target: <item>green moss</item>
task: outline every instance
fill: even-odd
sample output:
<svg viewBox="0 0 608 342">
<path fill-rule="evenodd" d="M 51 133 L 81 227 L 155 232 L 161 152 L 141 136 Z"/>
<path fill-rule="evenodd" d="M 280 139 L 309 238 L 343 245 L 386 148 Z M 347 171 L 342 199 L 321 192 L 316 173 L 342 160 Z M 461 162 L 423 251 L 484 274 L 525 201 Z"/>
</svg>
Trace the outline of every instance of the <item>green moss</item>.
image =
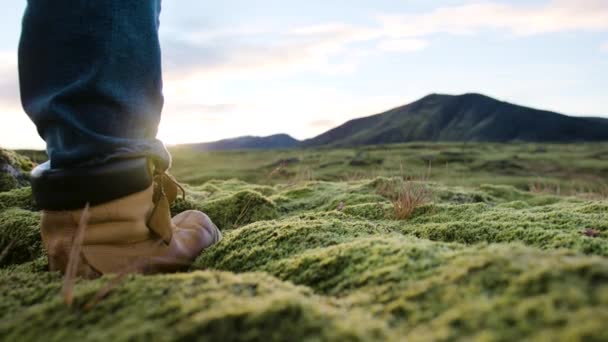
<svg viewBox="0 0 608 342">
<path fill-rule="evenodd" d="M 307 341 L 327 340 L 338 341 L 361 341 L 385 339 L 389 338 L 385 325 L 360 310 L 348 310 L 325 299 L 314 295 L 311 291 L 278 281 L 264 274 L 245 274 L 239 275 L 217 272 L 200 272 L 189 274 L 143 277 L 133 276 L 116 286 L 107 297 L 88 310 L 82 309 L 94 296 L 107 279 L 90 282 L 79 282 L 76 288 L 74 308 L 70 309 L 62 303 L 58 294 L 60 282 L 55 275 L 45 276 L 44 282 L 25 273 L 2 274 L 5 280 L 0 286 L 2 313 L 11 313 L 0 320 L 0 334 L 7 340 L 96 340 L 139 340 L 150 339 L 163 341 L 174 340 L 245 341 L 276 341 L 288 339 Z"/>
<path fill-rule="evenodd" d="M 48 259 L 45 253 L 45 255 L 37 258 L 31 261 L 23 263 L 11 265 L 4 267 L 4 270 L 7 270 L 9 272 L 17 272 L 34 274 L 38 274 L 47 273 L 49 270 Z"/>
<path fill-rule="evenodd" d="M 172 207 L 172 211 L 173 215 L 183 211 L 192 209 L 204 211 L 214 222 L 220 229 L 225 230 L 233 229 L 249 223 L 264 220 L 269 220 L 277 217 L 278 213 L 275 204 L 271 200 L 256 192 L 250 191 L 241 191 L 230 195 L 206 201 L 195 201 L 191 199 L 178 199 Z"/>
<path fill-rule="evenodd" d="M 32 170 L 36 164 L 30 159 L 13 151 L 11 151 L 0 148 L 0 164 L 2 163 L 9 164 L 20 170 L 24 172 L 28 172 Z"/>
<path fill-rule="evenodd" d="M 602 206 L 593 205 L 583 202 L 569 202 L 540 206 L 530 206 L 521 201 L 515 201 L 495 206 L 483 203 L 454 205 L 455 204 L 438 204 L 424 215 L 416 215 L 409 224 L 399 229 L 404 233 L 433 240 L 467 243 L 490 242 L 521 242 L 546 249 L 567 248 L 585 253 L 608 256 L 608 237 L 603 234 L 597 237 L 588 237 L 581 233 L 587 229 L 595 229 L 601 232 L 608 231 L 608 211 L 601 211 Z"/>
<path fill-rule="evenodd" d="M 600 330 L 592 330 L 599 327 L 607 312 L 605 306 L 608 302 L 608 263 L 604 258 L 578 256 L 560 252 L 547 253 L 514 245 L 466 247 L 456 244 L 436 243 L 393 235 L 384 237 L 368 237 L 285 255 L 276 256 L 267 262 L 249 267 L 254 270 L 263 270 L 285 280 L 310 287 L 319 293 L 337 298 L 355 308 L 363 308 L 385 321 L 410 340 L 465 339 L 484 334 L 495 340 L 509 341 L 534 336 L 539 332 L 558 330 L 566 332 L 572 337 L 599 336 Z M 235 258 L 238 253 L 242 262 L 247 262 L 250 254 L 234 244 L 235 239 L 227 241 L 224 251 L 232 250 L 228 258 Z M 206 266 L 236 270 L 238 266 L 221 258 L 217 258 Z M 578 320 L 582 316 L 593 321 L 586 323 L 587 328 L 580 328 Z M 598 316 L 591 319 L 591 311 Z"/>
<path fill-rule="evenodd" d="M 19 313 L 26 309 L 54 299 L 59 296 L 59 291 L 61 287 L 61 276 L 57 273 L 53 273 L 47 272 L 34 274 L 28 270 L 21 271 L 11 267 L 6 269 L 0 269 L 0 277 L 2 280 L 0 283 L 0 320 L 6 325 Z"/>
<path fill-rule="evenodd" d="M 0 171 L 0 192 L 7 191 L 11 190 L 19 186 L 19 184 L 17 180 L 10 174 L 9 173 Z"/>
<path fill-rule="evenodd" d="M 442 244 L 419 240 L 396 235 L 380 237 L 371 236 L 352 240 L 323 248 L 313 249 L 291 257 L 273 261 L 262 268 L 283 279 L 289 280 L 295 283 L 309 286 L 326 295 L 343 296 L 355 290 L 380 286 L 389 286 L 394 282 L 398 282 L 404 286 L 406 281 L 412 281 L 424 276 L 431 269 L 438 267 L 447 256 L 463 247 L 456 244 Z"/>
<path fill-rule="evenodd" d="M 192 189 L 197 191 L 206 192 L 212 194 L 222 191 L 220 187 L 209 182 L 199 186 L 193 187 L 192 188 Z"/>
<path fill-rule="evenodd" d="M 437 243 L 397 236 L 389 237 L 357 236 L 348 231 L 347 225 L 333 231 L 333 236 L 323 240 L 313 240 L 304 230 L 305 221 L 300 227 L 274 227 L 279 231 L 297 231 L 297 236 L 286 238 L 272 237 L 273 242 L 263 239 L 261 234 L 254 238 L 244 234 L 251 226 L 238 230 L 239 235 L 229 237 L 221 247 L 203 255 L 198 262 L 208 267 L 238 271 L 245 265 L 247 270 L 263 270 L 283 279 L 311 287 L 322 294 L 336 296 L 355 306 L 366 308 L 404 332 L 414 329 L 424 336 L 428 334 L 438 338 L 465 338 L 481 332 L 489 333 L 493 338 L 508 340 L 534 335 L 529 326 L 540 330 L 557 329 L 552 317 L 569 323 L 558 327 L 576 336 L 584 336 L 586 332 L 577 328 L 578 309 L 602 313 L 604 304 L 608 301 L 608 287 L 597 287 L 608 279 L 608 263 L 603 258 L 589 258 L 560 253 L 547 254 L 536 250 L 517 246 L 493 246 L 465 247 L 461 245 Z M 551 302 L 546 316 L 538 318 L 529 324 L 524 309 L 527 302 Z M 270 255 L 263 263 L 259 254 L 249 252 L 259 247 L 268 251 Z M 453 322 L 444 317 L 463 318 L 462 311 L 468 315 L 464 323 Z M 426 325 L 438 325 L 434 329 L 426 330 Z M 424 341 L 412 333 L 409 338 Z M 480 306 L 482 310 L 479 314 L 472 309 Z M 474 322 L 472 327 L 461 327 L 469 322 Z M 334 225 L 326 225 L 324 232 Z"/>
<path fill-rule="evenodd" d="M 210 193 L 210 194 L 225 195 L 247 190 L 256 192 L 260 193 L 265 196 L 272 196 L 275 192 L 275 188 L 270 186 L 260 185 L 248 183 L 240 180 L 232 179 L 230 180 L 221 181 L 219 180 L 211 180 L 201 185 L 191 188 L 195 191 L 200 191 Z"/>
<path fill-rule="evenodd" d="M 446 189 L 442 189 L 442 191 L 434 191 L 441 201 L 457 203 L 472 203 L 489 202 L 491 201 L 491 197 L 485 193 L 480 191 L 469 191 L 458 189 L 451 189 L 446 191 Z"/>
<path fill-rule="evenodd" d="M 371 204 L 373 203 L 367 203 L 355 205 L 345 206 L 341 211 L 348 215 L 356 217 L 361 218 L 372 220 L 382 220 L 387 219 L 391 217 L 391 212 L 392 208 L 389 204 L 381 203 Z"/>
<path fill-rule="evenodd" d="M 408 292 L 401 296 L 400 301 L 406 315 L 410 311 L 409 319 L 418 316 L 422 324 L 418 324 L 407 332 L 408 340 L 468 340 L 482 337 L 488 340 L 509 341 L 526 339 L 534 340 L 543 335 L 559 336 L 561 340 L 603 340 L 606 336 L 605 330 L 599 329 L 599 323 L 607 317 L 608 291 L 608 265 L 605 259 L 580 257 L 553 253 L 548 255 L 532 250 L 501 246 L 497 246 L 482 250 L 477 249 L 456 257 L 437 273 L 419 284 L 416 291 Z M 416 314 L 434 312 L 435 314 L 425 316 Z"/>
<path fill-rule="evenodd" d="M 367 182 L 338 183 L 324 182 L 308 182 L 303 185 L 280 188 L 276 195 L 272 197 L 281 212 L 289 214 L 300 213 L 311 211 L 330 211 L 345 207 L 366 204 L 382 205 L 388 203 L 387 199 L 379 195 L 367 185 Z"/>
<path fill-rule="evenodd" d="M 39 227 L 40 215 L 37 213 L 15 208 L 2 211 L 0 211 L 0 254 L 4 253 L 4 257 L 0 261 L 0 267 L 8 265 L 21 263 L 34 260 L 44 254 L 42 246 Z"/>
<path fill-rule="evenodd" d="M 14 207 L 29 210 L 36 210 L 36 204 L 34 200 L 32 195 L 32 191 L 30 187 L 23 187 L 25 188 L 14 189 L 10 191 L 0 193 L 0 210 Z"/>
<path fill-rule="evenodd" d="M 0 192 L 7 191 L 15 188 L 27 185 L 28 182 L 26 173 L 32 170 L 35 164 L 28 158 L 20 155 L 12 151 L 5 150 L 0 147 Z"/>
<path fill-rule="evenodd" d="M 491 200 L 501 202 L 521 201 L 526 202 L 532 205 L 547 205 L 557 203 L 563 200 L 559 196 L 543 195 L 538 195 L 523 191 L 511 186 L 486 184 L 480 186 L 480 189 L 488 195 Z"/>
<path fill-rule="evenodd" d="M 268 186 L 249 183 L 236 179 L 230 179 L 228 180 L 212 180 L 204 184 L 202 188 L 212 187 L 216 187 L 224 192 L 237 192 L 245 190 L 249 190 L 254 191 L 261 193 L 265 195 L 271 195 L 274 191 L 273 187 Z"/>
<path fill-rule="evenodd" d="M 597 214 L 601 215 L 606 213 L 607 211 L 608 213 L 608 201 L 596 201 L 594 202 L 589 202 L 579 206 L 578 208 L 574 209 L 574 211 L 584 214 Z"/>
<path fill-rule="evenodd" d="M 303 185 L 291 187 L 286 187 L 277 195 L 276 202 L 283 212 L 298 212 L 315 209 L 328 205 L 328 201 L 332 201 L 340 191 L 338 187 L 344 188 L 344 184 L 337 184 L 325 182 L 309 182 Z M 337 208 L 338 202 L 333 206 L 332 210 Z"/>
<path fill-rule="evenodd" d="M 500 203 L 497 207 L 503 208 L 518 209 L 526 209 L 531 207 L 531 206 L 528 202 L 519 200 L 517 201 L 508 202 L 504 203 Z"/>
<path fill-rule="evenodd" d="M 46 258 L 28 247 L 38 243 L 37 214 L 23 209 L 33 209 L 29 188 L 0 193 L 0 240 L 24 234 L 17 254 L 24 257 L 0 268 L 0 336 L 34 341 L 44 335 L 51 340 L 98 339 L 137 340 L 141 339 L 280 340 L 515 340 L 605 340 L 603 324 L 608 317 L 608 207 L 605 201 L 532 194 L 509 186 L 453 187 L 438 183 L 425 183 L 434 194 L 434 201 L 419 207 L 407 221 L 391 220 L 392 206 L 388 198 L 381 196 L 377 189 L 396 181 L 392 177 L 343 182 L 312 181 L 269 186 L 251 184 L 235 180 L 207 182 L 201 186 L 189 187 L 187 200 L 178 200 L 171 210 L 175 213 L 188 209 L 204 210 L 224 231 L 224 241 L 200 254 L 191 269 L 194 273 L 165 276 L 128 277 L 90 311 L 82 308 L 109 279 L 77 282 L 75 308 L 64 308 L 59 298 L 60 276 L 46 272 Z"/>
<path fill-rule="evenodd" d="M 534 195 L 530 193 L 519 190 L 512 186 L 502 185 L 485 184 L 480 186 L 480 189 L 496 200 L 509 201 L 526 200 L 532 198 Z"/>
<path fill-rule="evenodd" d="M 292 217 L 288 219 L 254 223 L 240 229 L 226 233 L 222 243 L 205 252 L 198 258 L 193 267 L 205 269 L 209 267 L 238 272 L 253 270 L 272 261 L 287 257 L 311 249 L 329 246 L 367 236 L 388 233 L 390 229 L 366 221 L 344 218 L 320 218 L 305 215 L 298 217 Z"/>
</svg>

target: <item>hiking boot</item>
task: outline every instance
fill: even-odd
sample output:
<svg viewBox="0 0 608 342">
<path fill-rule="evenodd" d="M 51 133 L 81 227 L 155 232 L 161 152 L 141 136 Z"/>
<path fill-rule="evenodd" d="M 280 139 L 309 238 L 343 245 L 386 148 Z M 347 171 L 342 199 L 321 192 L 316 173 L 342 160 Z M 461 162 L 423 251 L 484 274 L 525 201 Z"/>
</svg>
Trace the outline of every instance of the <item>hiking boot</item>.
<svg viewBox="0 0 608 342">
<path fill-rule="evenodd" d="M 179 189 L 184 190 L 171 176 L 165 173 L 155 174 L 150 170 L 152 182 L 146 189 L 116 199 L 81 209 L 61 210 L 51 210 L 43 208 L 41 226 L 42 240 L 48 256 L 50 270 L 65 272 L 70 260 L 70 254 L 79 259 L 76 275 L 87 278 L 93 278 L 110 273 L 140 273 L 147 274 L 165 272 L 174 272 L 186 269 L 203 250 L 219 242 L 222 237 L 221 233 L 205 213 L 192 210 L 183 212 L 171 218 L 170 205 L 176 199 Z M 34 194 L 38 193 L 38 197 L 49 195 L 40 193 L 40 170 L 37 175 L 33 172 L 33 182 Z M 95 194 L 89 194 L 89 198 L 95 198 Z M 73 201 L 73 195 L 68 202 Z M 42 203 L 48 202 L 45 198 Z"/>
</svg>

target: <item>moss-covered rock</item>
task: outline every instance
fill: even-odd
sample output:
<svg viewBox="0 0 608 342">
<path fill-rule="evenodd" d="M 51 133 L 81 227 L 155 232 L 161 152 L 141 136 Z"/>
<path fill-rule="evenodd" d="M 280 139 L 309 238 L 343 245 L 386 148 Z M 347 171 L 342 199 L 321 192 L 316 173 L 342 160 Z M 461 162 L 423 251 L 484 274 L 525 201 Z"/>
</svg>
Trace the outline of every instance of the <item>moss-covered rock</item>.
<svg viewBox="0 0 608 342">
<path fill-rule="evenodd" d="M 185 210 L 200 210 L 206 213 L 220 229 L 225 230 L 233 229 L 246 224 L 262 220 L 268 220 L 276 218 L 278 214 L 276 207 L 273 201 L 254 191 L 241 191 L 226 196 L 204 201 L 197 201 L 190 199 L 178 199 L 172 207 L 172 214 L 174 215 Z"/>
<path fill-rule="evenodd" d="M 588 254 L 608 256 L 608 211 L 603 210 L 604 205 L 565 201 L 555 204 L 531 206 L 520 200 L 495 206 L 483 203 L 469 204 L 438 204 L 423 215 L 418 215 L 411 220 L 410 224 L 399 227 L 401 232 L 423 238 L 440 241 L 451 241 L 469 244 L 483 242 L 519 242 L 547 249 L 567 248 Z M 582 233 L 588 229 L 598 230 L 599 236 L 590 237 Z"/>
<path fill-rule="evenodd" d="M 8 265 L 22 263 L 33 260 L 43 255 L 43 251 L 39 228 L 40 214 L 16 208 L 0 211 L 0 267 Z"/>
<path fill-rule="evenodd" d="M 557 196 L 538 194 L 534 194 L 520 190 L 514 187 L 505 185 L 500 185 L 487 184 L 480 186 L 480 190 L 486 193 L 491 200 L 501 202 L 524 201 L 534 205 L 547 205 L 559 202 L 563 199 Z"/>
<path fill-rule="evenodd" d="M 391 218 L 392 214 L 392 207 L 388 204 L 379 202 L 374 204 L 372 203 L 359 204 L 355 205 L 345 206 L 339 210 L 348 215 L 356 217 L 361 218 L 372 220 L 382 220 L 386 219 Z"/>
<path fill-rule="evenodd" d="M 14 189 L 10 191 L 0 192 L 0 210 L 11 208 L 19 208 L 27 210 L 36 210 L 36 204 L 33 198 L 32 191 L 30 187 L 24 187 L 22 188 Z"/>
<path fill-rule="evenodd" d="M 285 280 L 310 287 L 323 295 L 336 297 L 350 306 L 367 310 L 386 322 L 400 334 L 407 336 L 407 340 L 467 340 L 482 336 L 495 340 L 509 341 L 545 335 L 560 336 L 555 331 L 561 331 L 574 340 L 592 336 L 599 339 L 602 335 L 601 323 L 608 313 L 605 308 L 608 302 L 608 262 L 604 258 L 578 256 L 562 252 L 548 253 L 515 245 L 498 245 L 471 247 L 455 244 L 437 243 L 394 235 L 381 237 L 364 237 L 319 248 L 308 248 L 305 252 L 285 253 L 260 264 L 249 263 L 249 253 L 228 240 L 223 249 L 229 259 L 238 258 L 249 265 L 249 270 L 263 270 Z M 212 259 L 205 258 L 206 266 L 220 269 L 239 270 L 239 265 L 220 258 Z M 590 320 L 579 324 L 578 319 Z"/>
<path fill-rule="evenodd" d="M 328 217 L 320 218 L 313 216 L 301 216 L 288 219 L 254 223 L 240 229 L 226 233 L 223 242 L 209 250 L 204 252 L 194 264 L 193 268 L 204 268 L 213 267 L 238 272 L 254 270 L 267 263 L 299 253 L 309 249 L 330 246 L 362 237 L 373 235 L 388 233 L 389 229 L 361 220 L 355 220 L 345 217 L 341 219 Z"/>
<path fill-rule="evenodd" d="M 0 192 L 10 190 L 18 187 L 25 186 L 29 183 L 27 172 L 31 171 L 35 164 L 28 158 L 20 155 L 12 151 L 5 150 L 0 147 Z"/>
<path fill-rule="evenodd" d="M 74 308 L 65 307 L 59 296 L 60 280 L 54 273 L 35 278 L 26 273 L 0 274 L 5 281 L 0 284 L 0 335 L 7 340 L 33 341 L 42 339 L 49 340 L 157 340 L 161 341 L 190 340 L 225 341 L 282 341 L 287 340 L 310 341 L 357 341 L 380 340 L 390 338 L 385 324 L 372 318 L 365 311 L 344 309 L 332 301 L 315 295 L 309 290 L 284 283 L 264 274 L 247 274 L 237 275 L 219 272 L 195 272 L 197 273 L 147 277 L 132 276 L 116 286 L 108 296 L 89 309 L 84 309 L 108 279 L 77 283 Z"/>
<path fill-rule="evenodd" d="M 46 272 L 47 264 L 40 248 L 37 213 L 32 212 L 31 190 L 24 188 L 0 194 L 0 243 L 23 240 L 0 270 L 0 335 L 8 339 L 35 340 L 44 336 L 51 340 L 100 339 L 135 340 L 148 339 L 171 340 L 201 339 L 218 340 L 483 340 L 606 340 L 603 324 L 608 317 L 608 206 L 605 200 L 588 200 L 529 193 L 510 186 L 452 187 L 434 183 L 425 184 L 434 194 L 432 201 L 419 206 L 406 221 L 392 220 L 392 203 L 377 190 L 401 179 L 381 178 L 338 183 L 313 181 L 262 187 L 235 180 L 208 182 L 200 186 L 187 187 L 188 197 L 174 204 L 173 213 L 189 209 L 204 210 L 224 231 L 224 240 L 200 255 L 188 273 L 165 276 L 127 277 L 89 311 L 83 308 L 110 279 L 77 282 L 75 307 L 65 308 L 59 297 L 61 276 Z"/>
<path fill-rule="evenodd" d="M 3 191 L 7 191 L 18 187 L 19 183 L 17 179 L 13 174 L 12 170 L 7 168 L 3 168 L 5 169 L 0 169 L 0 192 Z"/>
</svg>

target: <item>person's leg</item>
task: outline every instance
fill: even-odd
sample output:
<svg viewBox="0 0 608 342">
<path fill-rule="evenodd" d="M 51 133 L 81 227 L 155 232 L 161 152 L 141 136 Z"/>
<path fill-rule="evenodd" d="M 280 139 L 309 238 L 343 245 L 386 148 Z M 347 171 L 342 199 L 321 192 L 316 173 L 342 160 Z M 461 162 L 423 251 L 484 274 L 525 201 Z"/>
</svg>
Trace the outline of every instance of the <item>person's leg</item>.
<svg viewBox="0 0 608 342">
<path fill-rule="evenodd" d="M 160 48 L 158 35 L 160 6 L 160 0 L 29 0 L 24 17 L 19 52 L 19 69 L 22 104 L 25 110 L 37 127 L 39 133 L 46 142 L 52 168 L 67 168 L 104 163 L 110 160 L 146 156 L 153 158 L 160 169 L 168 169 L 171 157 L 161 142 L 155 138 L 163 104 Z"/>
<path fill-rule="evenodd" d="M 74 241 L 82 241 L 78 276 L 93 277 L 108 273 L 133 272 L 148 273 L 174 271 L 187 267 L 203 250 L 221 240 L 221 233 L 206 215 L 198 211 L 187 211 L 171 218 L 170 206 L 177 196 L 179 185 L 165 172 L 170 165 L 170 156 L 162 143 L 155 138 L 163 104 L 160 49 L 158 37 L 160 0 L 29 0 L 24 19 L 19 54 L 19 71 L 23 106 L 47 144 L 50 162 L 34 168 L 31 177 L 32 190 L 38 206 L 42 209 L 41 232 L 51 270 L 66 271 Z M 79 224 L 80 219 L 86 219 L 86 225 Z"/>
</svg>

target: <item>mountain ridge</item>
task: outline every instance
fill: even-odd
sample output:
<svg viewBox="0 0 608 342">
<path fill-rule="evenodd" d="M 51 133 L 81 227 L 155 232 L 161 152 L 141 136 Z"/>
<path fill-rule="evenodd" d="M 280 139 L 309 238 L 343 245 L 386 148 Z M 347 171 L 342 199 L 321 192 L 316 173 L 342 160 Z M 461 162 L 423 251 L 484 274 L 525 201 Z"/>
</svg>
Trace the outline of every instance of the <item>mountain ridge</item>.
<svg viewBox="0 0 608 342">
<path fill-rule="evenodd" d="M 430 94 L 412 103 L 377 114 L 351 120 L 324 133 L 303 142 L 303 146 L 320 146 L 325 145 L 346 146 L 406 142 L 413 141 L 462 141 L 507 142 L 517 141 L 536 142 L 560 142 L 603 141 L 608 140 L 608 120 L 573 117 L 549 111 L 535 109 L 497 100 L 481 94 L 469 93 L 461 95 Z"/>
<path fill-rule="evenodd" d="M 206 151 L 236 150 L 243 149 L 266 149 L 289 148 L 299 147 L 300 141 L 287 134 L 280 133 L 268 136 L 253 136 L 251 135 L 225 139 L 211 142 L 203 143 L 186 144 L 181 146 L 186 146 L 194 149 Z"/>
<path fill-rule="evenodd" d="M 196 148 L 205 150 L 256 149 L 286 149 L 298 147 L 343 146 L 371 145 L 420 141 L 435 142 L 439 141 L 504 142 L 585 142 L 608 141 L 608 118 L 596 117 L 574 117 L 551 111 L 532 108 L 503 101 L 478 93 L 467 93 L 459 95 L 452 95 L 433 93 L 411 103 L 372 115 L 353 119 L 312 138 L 300 141 L 286 134 L 277 134 L 265 137 L 245 136 L 208 143 L 190 144 Z"/>
</svg>

